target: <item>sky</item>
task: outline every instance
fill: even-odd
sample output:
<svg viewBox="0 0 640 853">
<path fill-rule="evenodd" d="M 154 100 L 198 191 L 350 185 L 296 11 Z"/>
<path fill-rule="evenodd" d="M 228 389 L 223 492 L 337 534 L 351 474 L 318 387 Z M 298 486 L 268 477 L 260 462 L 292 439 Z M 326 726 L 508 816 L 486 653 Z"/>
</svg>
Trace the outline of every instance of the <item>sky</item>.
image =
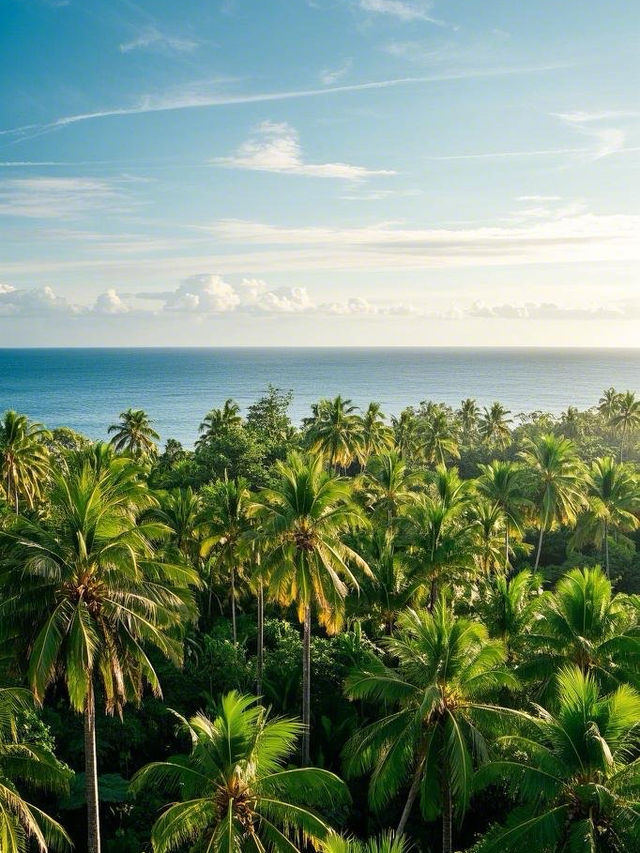
<svg viewBox="0 0 640 853">
<path fill-rule="evenodd" d="M 638 346 L 640 334 L 640 5 L 626 0 L 539 0 L 535 2 L 446 0 L 170 0 L 0 0 L 0 346 L 266 346 L 275 345 Z"/>
</svg>

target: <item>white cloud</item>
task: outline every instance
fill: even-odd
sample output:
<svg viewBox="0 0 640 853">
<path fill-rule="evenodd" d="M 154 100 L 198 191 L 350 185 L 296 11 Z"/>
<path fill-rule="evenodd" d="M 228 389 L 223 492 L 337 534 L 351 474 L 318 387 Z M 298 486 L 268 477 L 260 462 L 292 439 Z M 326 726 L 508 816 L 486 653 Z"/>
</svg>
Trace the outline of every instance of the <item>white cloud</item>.
<svg viewBox="0 0 640 853">
<path fill-rule="evenodd" d="M 29 317 L 45 317 L 55 315 L 75 315 L 81 313 L 84 309 L 70 303 L 63 296 L 57 296 L 50 286 L 26 290 L 13 287 L 9 285 L 0 285 L 0 317 L 14 317 L 18 316 Z"/>
<path fill-rule="evenodd" d="M 0 181 L 0 215 L 30 218 L 54 219 L 59 218 L 72 218 L 113 203 L 121 197 L 120 182 L 94 178 L 64 177 L 34 177 L 32 178 L 16 178 Z"/>
<path fill-rule="evenodd" d="M 122 53 L 127 53 L 137 50 L 151 50 L 161 52 L 169 52 L 184 53 L 192 52 L 199 47 L 199 42 L 189 38 L 180 37 L 162 33 L 157 28 L 152 26 L 145 29 L 136 37 L 127 42 L 120 44 L 119 48 Z"/>
<path fill-rule="evenodd" d="M 202 274 L 192 276 L 185 280 L 173 294 L 168 294 L 163 310 L 172 311 L 182 311 L 194 313 L 212 314 L 223 313 L 234 310 L 240 304 L 240 299 L 234 288 L 219 275 Z"/>
<path fill-rule="evenodd" d="M 638 113 L 634 111 L 610 110 L 597 112 L 590 112 L 578 111 L 563 113 L 553 113 L 554 116 L 592 141 L 592 146 L 590 152 L 592 158 L 597 160 L 625 150 L 625 143 L 627 136 L 626 130 L 619 127 L 607 126 L 602 123 L 636 117 Z"/>
<path fill-rule="evenodd" d="M 352 60 L 348 58 L 335 68 L 326 68 L 321 71 L 319 75 L 320 81 L 327 86 L 333 85 L 345 76 L 352 69 Z"/>
<path fill-rule="evenodd" d="M 128 313 L 130 309 L 113 288 L 111 288 L 97 297 L 95 304 L 92 309 L 94 313 L 109 316 Z"/>
<path fill-rule="evenodd" d="M 370 13 L 386 15 L 396 17 L 404 21 L 409 21 L 424 20 L 442 26 L 444 22 L 432 16 L 431 11 L 433 4 L 430 0 L 359 0 L 359 6 L 362 10 Z"/>
<path fill-rule="evenodd" d="M 351 181 L 359 181 L 372 176 L 386 176 L 396 174 L 389 170 L 373 170 L 362 167 L 339 162 L 318 164 L 304 162 L 303 155 L 297 131 L 290 124 L 264 121 L 254 131 L 250 138 L 242 144 L 233 156 L 215 159 L 215 163 L 230 168 L 298 175 L 312 177 L 345 179 Z"/>
</svg>

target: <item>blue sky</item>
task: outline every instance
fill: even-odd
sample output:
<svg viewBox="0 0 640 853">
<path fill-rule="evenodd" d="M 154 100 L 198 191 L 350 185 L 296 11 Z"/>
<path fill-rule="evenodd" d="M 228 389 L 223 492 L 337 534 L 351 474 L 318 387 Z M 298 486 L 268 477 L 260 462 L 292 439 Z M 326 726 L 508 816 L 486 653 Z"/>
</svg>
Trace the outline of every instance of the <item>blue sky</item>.
<svg viewBox="0 0 640 853">
<path fill-rule="evenodd" d="M 578 345 L 637 346 L 640 323 L 640 114 L 640 5 L 623 0 L 440 2 L 417 0 L 196 0 L 180 5 L 164 0 L 3 0 L 0 15 L 0 228 L 0 334 L 3 345 Z"/>
</svg>

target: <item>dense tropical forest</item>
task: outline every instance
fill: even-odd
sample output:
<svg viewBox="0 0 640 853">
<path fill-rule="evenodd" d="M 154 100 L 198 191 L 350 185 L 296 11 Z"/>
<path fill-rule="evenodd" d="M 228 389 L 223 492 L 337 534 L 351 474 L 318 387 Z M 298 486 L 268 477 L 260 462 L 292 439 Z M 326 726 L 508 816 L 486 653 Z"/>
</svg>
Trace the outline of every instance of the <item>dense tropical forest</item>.
<svg viewBox="0 0 640 853">
<path fill-rule="evenodd" d="M 610 388 L 590 411 L 510 413 L 498 402 L 484 409 L 468 398 L 456 409 L 427 401 L 388 420 L 375 402 L 362 410 L 343 398 L 319 401 L 299 428 L 288 418 L 291 394 L 272 387 L 243 414 L 232 400 L 205 415 L 193 450 L 169 438 L 161 449 L 149 414 L 130 408 L 109 429 L 110 442 L 94 442 L 67 428 L 49 430 L 12 410 L 3 414 L 0 431 L 0 852 L 79 850 L 109 853 L 153 851 L 404 853 L 409 850 L 538 853 L 639 852 L 640 846 L 640 399 Z"/>
</svg>

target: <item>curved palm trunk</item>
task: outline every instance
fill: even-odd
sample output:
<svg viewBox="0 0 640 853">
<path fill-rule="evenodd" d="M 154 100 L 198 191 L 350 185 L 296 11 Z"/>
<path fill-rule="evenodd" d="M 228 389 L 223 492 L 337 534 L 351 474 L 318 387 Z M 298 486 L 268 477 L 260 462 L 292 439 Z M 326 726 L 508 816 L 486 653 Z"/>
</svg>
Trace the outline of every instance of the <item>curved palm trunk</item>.
<svg viewBox="0 0 640 853">
<path fill-rule="evenodd" d="M 232 624 L 232 637 L 234 646 L 237 645 L 237 637 L 236 614 L 235 585 L 235 571 L 234 567 L 231 567 L 231 602 Z"/>
<path fill-rule="evenodd" d="M 543 539 L 544 531 L 546 524 L 547 523 L 543 523 L 540 528 L 538 544 L 535 563 L 534 570 L 538 569 L 540 558 Z"/>
<path fill-rule="evenodd" d="M 411 786 L 409 790 L 403 811 L 395 833 L 396 838 L 400 837 L 404 831 L 419 789 L 421 780 L 424 761 L 419 761 L 414 773 Z"/>
<path fill-rule="evenodd" d="M 262 686 L 264 663 L 264 593 L 262 580 L 260 580 L 258 590 L 257 638 L 257 657 L 256 680 L 256 686 L 257 694 L 260 698 L 262 691 Z"/>
<path fill-rule="evenodd" d="M 90 678 L 84 713 L 85 792 L 87 805 L 87 823 L 88 827 L 87 846 L 87 853 L 100 853 L 101 849 L 97 764 L 97 757 L 95 723 L 95 700 L 93 682 Z"/>
<path fill-rule="evenodd" d="M 508 523 L 506 523 L 505 528 L 505 573 L 508 574 L 510 566 L 509 559 L 509 530 Z"/>
<path fill-rule="evenodd" d="M 302 684 L 303 695 L 302 696 L 302 721 L 303 725 L 302 750 L 302 762 L 303 766 L 308 766 L 310 762 L 310 687 L 311 673 L 310 669 L 311 665 L 310 645 L 311 633 L 311 612 L 310 605 L 306 605 L 304 612 L 303 639 Z"/>
</svg>

